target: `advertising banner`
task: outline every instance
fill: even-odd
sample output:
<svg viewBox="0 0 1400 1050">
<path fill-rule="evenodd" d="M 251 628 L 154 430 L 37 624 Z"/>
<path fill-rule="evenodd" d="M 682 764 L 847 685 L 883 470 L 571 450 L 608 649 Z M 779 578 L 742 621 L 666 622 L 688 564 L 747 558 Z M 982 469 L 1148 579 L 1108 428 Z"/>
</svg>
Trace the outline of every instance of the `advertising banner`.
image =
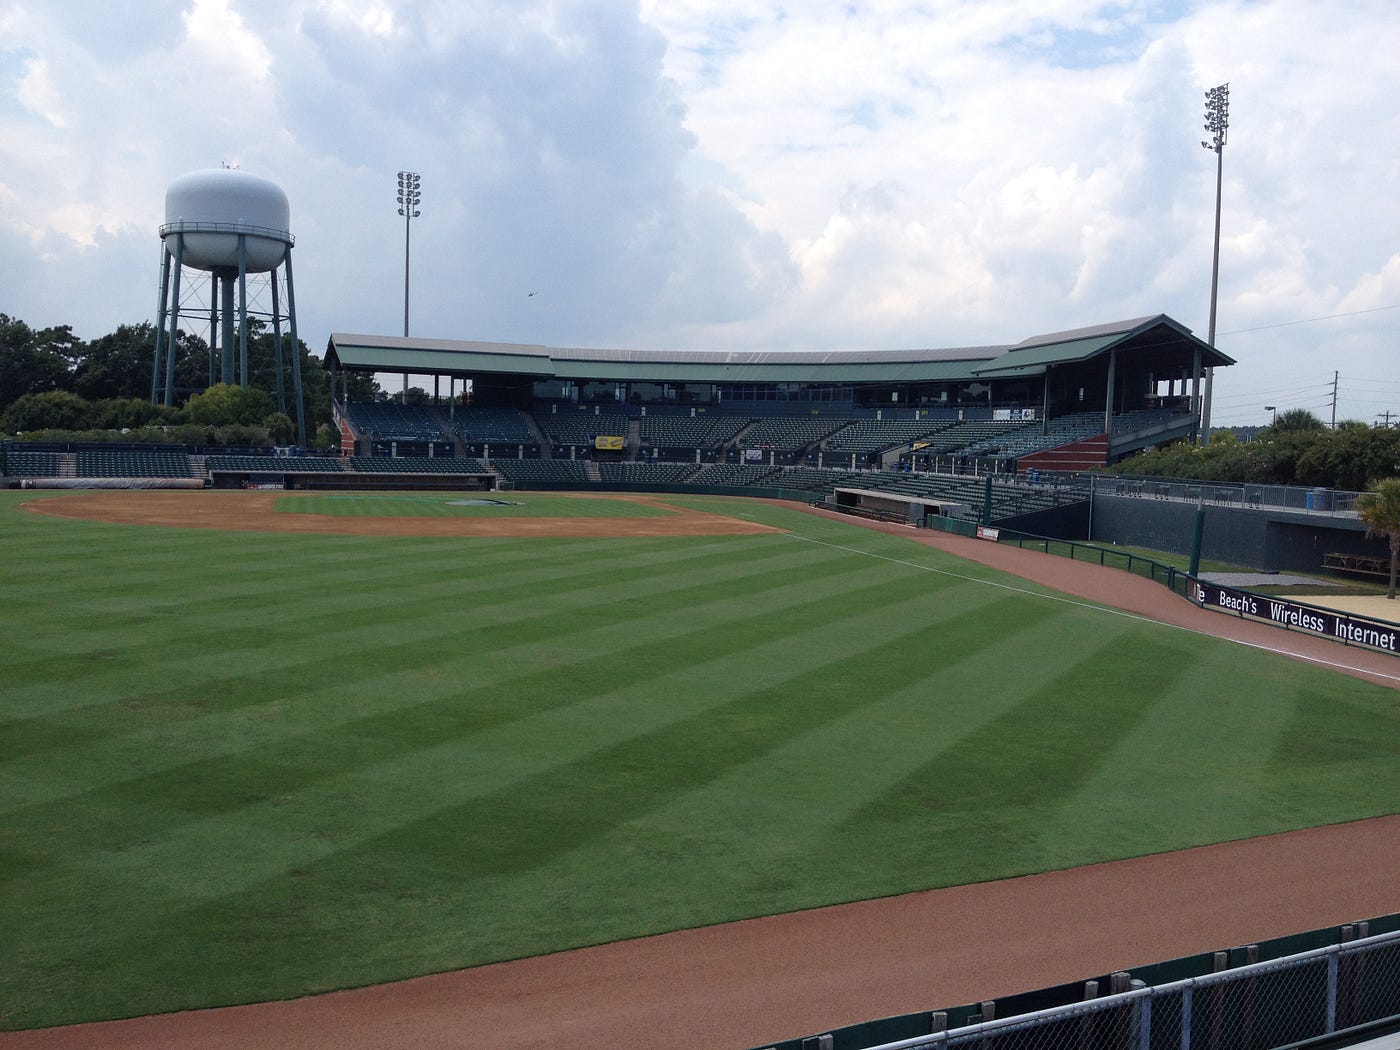
<svg viewBox="0 0 1400 1050">
<path fill-rule="evenodd" d="M 599 450 L 624 450 L 625 438 L 620 436 L 599 435 L 595 437 L 595 448 Z"/>
<path fill-rule="evenodd" d="M 1202 581 L 1192 581 L 1189 585 L 1189 597 L 1200 606 L 1264 620 L 1295 630 L 1307 632 L 1319 636 L 1400 654 L 1400 627 L 1310 606 L 1299 605 L 1285 600 L 1236 590 Z"/>
</svg>

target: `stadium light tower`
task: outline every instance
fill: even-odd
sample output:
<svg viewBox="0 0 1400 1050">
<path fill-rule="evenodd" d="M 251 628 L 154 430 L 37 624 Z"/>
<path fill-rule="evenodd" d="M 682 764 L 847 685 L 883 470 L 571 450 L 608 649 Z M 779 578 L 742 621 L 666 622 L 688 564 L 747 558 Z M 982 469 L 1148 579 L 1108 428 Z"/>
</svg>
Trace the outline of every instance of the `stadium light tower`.
<svg viewBox="0 0 1400 1050">
<path fill-rule="evenodd" d="M 398 214 L 405 218 L 405 279 L 404 302 L 404 337 L 409 335 L 409 286 L 410 264 L 410 226 L 411 220 L 420 216 L 418 208 L 421 199 L 420 176 L 417 172 L 398 171 Z"/>
<path fill-rule="evenodd" d="M 1210 348 L 1215 349 L 1221 221 L 1221 203 L 1223 172 L 1223 148 L 1228 138 L 1229 83 L 1214 87 L 1206 92 L 1205 129 L 1213 135 L 1211 141 L 1201 141 L 1202 147 L 1217 153 L 1217 177 L 1212 272 L 1208 335 L 1207 341 Z M 1213 382 L 1213 368 L 1207 367 L 1205 378 L 1205 388 L 1201 411 L 1199 440 L 1203 442 L 1207 439 L 1209 430 Z"/>
</svg>

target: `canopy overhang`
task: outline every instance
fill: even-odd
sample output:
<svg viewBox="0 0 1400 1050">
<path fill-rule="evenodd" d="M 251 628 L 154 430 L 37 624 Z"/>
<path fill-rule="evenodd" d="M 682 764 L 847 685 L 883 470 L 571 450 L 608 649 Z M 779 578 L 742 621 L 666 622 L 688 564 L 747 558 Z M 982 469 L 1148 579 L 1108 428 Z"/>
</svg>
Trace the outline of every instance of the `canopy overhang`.
<svg viewBox="0 0 1400 1050">
<path fill-rule="evenodd" d="M 876 351 L 666 351 L 587 348 L 559 348 L 540 345 L 335 333 L 330 337 L 325 363 L 333 370 L 465 377 L 505 376 L 541 380 L 683 383 L 793 383 L 841 385 L 951 382 L 1039 376 L 1056 367 L 1084 363 L 1116 351 L 1128 351 L 1142 366 L 1161 359 L 1160 373 L 1198 360 L 1201 369 L 1235 363 L 1164 314 L 1150 317 L 1029 338 L 1018 344 L 955 348 Z"/>
</svg>

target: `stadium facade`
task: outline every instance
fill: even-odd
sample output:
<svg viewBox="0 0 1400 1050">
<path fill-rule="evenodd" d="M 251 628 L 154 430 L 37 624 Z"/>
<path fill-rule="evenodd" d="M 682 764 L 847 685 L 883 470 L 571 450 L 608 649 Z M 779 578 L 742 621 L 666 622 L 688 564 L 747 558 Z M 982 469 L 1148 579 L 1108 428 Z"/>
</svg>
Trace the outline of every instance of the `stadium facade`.
<svg viewBox="0 0 1400 1050">
<path fill-rule="evenodd" d="M 1201 385 L 1205 370 L 1235 363 L 1171 317 L 1158 315 L 1029 337 L 1015 344 L 905 350 L 765 351 L 671 351 L 551 347 L 541 345 L 335 333 L 329 340 L 325 364 L 333 371 L 433 377 L 435 395 L 446 379 L 449 402 L 469 383 L 473 407 L 518 410 L 540 417 L 588 411 L 638 417 L 649 413 L 795 415 L 934 422 L 1015 421 L 1053 441 L 1055 421 L 1073 417 L 1077 423 L 1068 444 L 1099 437 L 1099 446 L 1071 465 L 1078 467 L 1113 461 L 1146 446 L 1196 434 L 1199 426 Z M 598 445 L 592 452 L 629 451 Z M 1055 447 L 1043 440 L 1031 452 Z"/>
</svg>

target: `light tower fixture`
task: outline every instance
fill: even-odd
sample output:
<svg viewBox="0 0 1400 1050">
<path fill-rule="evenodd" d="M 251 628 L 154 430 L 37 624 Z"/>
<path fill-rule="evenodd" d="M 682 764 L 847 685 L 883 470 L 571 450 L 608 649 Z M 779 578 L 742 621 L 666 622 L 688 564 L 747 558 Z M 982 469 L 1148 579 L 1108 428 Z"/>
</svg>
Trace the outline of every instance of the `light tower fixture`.
<svg viewBox="0 0 1400 1050">
<path fill-rule="evenodd" d="M 405 219 L 404 337 L 409 335 L 410 221 L 420 216 L 418 206 L 421 200 L 420 175 L 413 172 L 399 171 L 397 200 L 398 204 L 398 214 Z"/>
<path fill-rule="evenodd" d="M 1224 83 L 1205 92 L 1206 105 L 1204 129 L 1212 134 L 1211 141 L 1201 141 L 1202 148 L 1214 151 L 1217 156 L 1217 177 L 1210 305 L 1207 343 L 1211 349 L 1215 349 L 1221 222 L 1221 204 L 1223 173 L 1223 149 L 1228 139 L 1229 83 Z M 1200 440 L 1206 440 L 1209 431 L 1214 368 L 1206 367 L 1205 390 L 1200 412 Z"/>
<path fill-rule="evenodd" d="M 1270 426 L 1274 426 L 1276 424 L 1277 412 L 1277 406 L 1264 406 L 1265 411 L 1272 413 Z"/>
</svg>

